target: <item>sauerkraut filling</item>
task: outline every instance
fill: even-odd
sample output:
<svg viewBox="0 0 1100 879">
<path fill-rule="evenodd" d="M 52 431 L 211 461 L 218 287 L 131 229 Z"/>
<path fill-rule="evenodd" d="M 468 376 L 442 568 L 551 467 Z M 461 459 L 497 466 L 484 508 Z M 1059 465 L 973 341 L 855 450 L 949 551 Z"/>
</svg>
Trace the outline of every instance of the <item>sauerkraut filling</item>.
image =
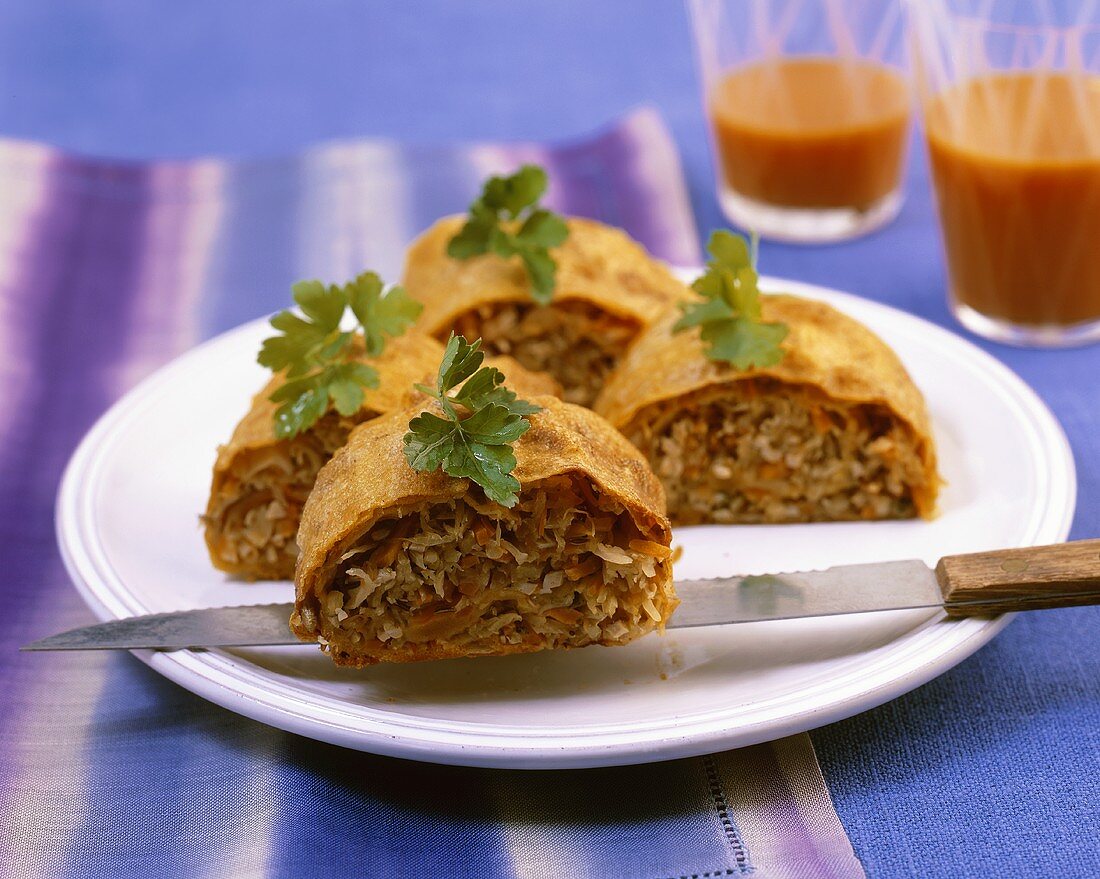
<svg viewBox="0 0 1100 879">
<path fill-rule="evenodd" d="M 605 381 L 639 330 L 636 322 L 616 317 L 585 303 L 567 301 L 544 306 L 522 303 L 484 305 L 459 317 L 453 329 L 469 338 L 482 337 L 485 351 L 490 354 L 510 355 L 528 369 L 550 373 L 563 387 L 563 398 L 568 402 L 590 407 Z"/>
<path fill-rule="evenodd" d="M 674 524 L 724 523 L 770 523 L 911 518 L 917 514 L 913 493 L 924 484 L 924 469 L 908 428 L 881 407 L 865 404 L 848 406 L 828 400 L 822 395 L 767 379 L 742 382 L 719 397 L 657 408 L 642 422 L 628 428 L 627 435 L 645 454 L 666 489 L 669 516 Z"/>
<path fill-rule="evenodd" d="M 346 441 L 355 425 L 378 415 L 370 410 L 362 410 L 354 416 L 342 416 L 334 411 L 329 412 L 305 433 L 261 449 L 247 451 L 239 455 L 217 494 L 213 509 L 203 518 L 219 557 L 230 567 L 263 572 L 263 576 L 286 578 L 293 577 L 298 548 L 295 540 L 303 507 L 321 468 Z"/>
<path fill-rule="evenodd" d="M 529 649 L 624 643 L 665 623 L 657 606 L 671 550 L 643 535 L 629 513 L 615 501 L 598 497 L 587 479 L 561 475 L 525 489 L 512 510 L 470 497 L 424 505 L 415 510 L 376 522 L 361 541 L 341 556 L 333 583 L 320 597 L 322 646 L 338 655 L 345 650 L 378 652 L 412 644 L 430 649 L 434 641 L 461 646 L 467 655 L 498 652 L 503 644 Z"/>
</svg>

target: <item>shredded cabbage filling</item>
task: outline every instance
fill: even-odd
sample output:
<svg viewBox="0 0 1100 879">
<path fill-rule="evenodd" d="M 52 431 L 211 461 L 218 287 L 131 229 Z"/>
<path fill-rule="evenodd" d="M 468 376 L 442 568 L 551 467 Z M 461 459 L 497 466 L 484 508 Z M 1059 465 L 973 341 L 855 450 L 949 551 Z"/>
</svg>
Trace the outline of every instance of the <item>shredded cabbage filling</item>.
<svg viewBox="0 0 1100 879">
<path fill-rule="evenodd" d="M 644 421 L 627 428 L 627 436 L 647 457 L 665 488 L 670 518 L 674 524 L 723 523 L 770 523 L 911 518 L 917 514 L 912 492 L 926 479 L 919 455 L 907 427 L 879 406 L 837 404 L 817 395 L 770 380 L 740 382 L 737 392 L 686 407 L 682 401 L 652 409 Z"/>
<path fill-rule="evenodd" d="M 589 407 L 638 331 L 638 325 L 633 321 L 616 317 L 584 303 L 562 302 L 547 306 L 519 303 L 485 305 L 460 316 L 453 329 L 469 338 L 481 337 L 487 354 L 511 356 L 528 369 L 550 373 L 563 386 L 563 398 L 568 402 Z"/>
<path fill-rule="evenodd" d="M 263 571 L 282 578 L 292 577 L 298 553 L 296 537 L 303 507 L 321 468 L 346 441 L 354 426 L 378 414 L 365 409 L 352 416 L 343 416 L 333 411 L 326 414 L 310 429 L 297 437 L 239 455 L 217 494 L 214 508 L 203 518 L 219 557 L 230 566 Z"/>
<path fill-rule="evenodd" d="M 387 649 L 444 642 L 468 655 L 499 653 L 503 644 L 524 649 L 624 643 L 664 623 L 657 608 L 670 548 L 642 534 L 628 511 L 615 501 L 599 496 L 589 481 L 579 476 L 558 476 L 525 490 L 512 510 L 469 497 L 424 505 L 414 512 L 376 522 L 362 540 L 340 557 L 334 582 L 321 596 L 319 611 L 330 650 L 354 650 L 368 646 Z"/>
</svg>

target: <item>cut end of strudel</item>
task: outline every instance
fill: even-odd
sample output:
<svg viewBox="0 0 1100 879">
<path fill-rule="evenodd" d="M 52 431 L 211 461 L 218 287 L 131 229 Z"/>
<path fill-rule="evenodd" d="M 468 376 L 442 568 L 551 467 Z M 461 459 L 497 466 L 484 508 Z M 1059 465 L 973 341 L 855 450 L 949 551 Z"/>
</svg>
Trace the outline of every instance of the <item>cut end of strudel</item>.
<svg viewBox="0 0 1100 879">
<path fill-rule="evenodd" d="M 677 314 L 671 312 L 640 339 L 600 396 L 596 407 L 644 453 L 664 485 L 673 524 L 728 523 L 781 523 L 933 517 L 940 483 L 932 434 L 923 397 L 892 350 L 866 327 L 823 303 L 789 296 L 764 296 L 764 320 L 789 325 L 785 358 L 773 367 L 742 370 L 707 359 L 697 332 L 671 333 Z"/>
<path fill-rule="evenodd" d="M 547 397 L 536 398 L 543 411 L 531 416 L 531 429 L 514 444 L 520 493 L 512 509 L 488 500 L 477 484 L 440 473 L 413 472 L 403 456 L 402 438 L 416 409 L 377 420 L 356 431 L 347 445 L 323 468 L 305 510 L 300 535 L 302 554 L 296 577 L 297 601 L 291 627 L 302 640 L 318 642 L 337 664 L 351 666 L 540 651 L 544 649 L 623 644 L 663 626 L 677 604 L 672 583 L 670 533 L 659 484 L 636 449 L 590 411 Z"/>
<path fill-rule="evenodd" d="M 417 328 L 442 340 L 452 330 L 471 339 L 481 337 L 486 353 L 511 355 L 528 369 L 548 372 L 561 383 L 565 401 L 590 406 L 607 378 L 635 337 L 671 304 L 687 295 L 685 287 L 622 230 L 586 219 L 567 219 L 569 235 L 564 244 L 550 251 L 558 266 L 554 299 L 546 306 L 532 300 L 528 278 L 519 258 L 505 259 L 489 254 L 464 260 L 450 258 L 446 245 L 462 227 L 465 217 L 449 217 L 435 224 L 415 241 L 408 252 L 403 283 L 409 294 L 426 305 Z"/>
</svg>

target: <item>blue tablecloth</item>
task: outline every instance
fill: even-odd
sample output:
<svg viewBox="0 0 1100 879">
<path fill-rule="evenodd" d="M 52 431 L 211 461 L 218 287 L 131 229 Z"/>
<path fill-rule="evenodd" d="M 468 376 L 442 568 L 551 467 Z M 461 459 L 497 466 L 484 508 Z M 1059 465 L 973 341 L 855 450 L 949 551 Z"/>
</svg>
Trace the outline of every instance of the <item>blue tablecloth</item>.
<svg viewBox="0 0 1100 879">
<path fill-rule="evenodd" d="M 250 5 L 201 0 L 172 5 L 116 0 L 81 6 L 10 0 L 0 6 L 0 134 L 41 140 L 86 152 L 138 157 L 216 153 L 281 155 L 326 138 L 377 134 L 424 142 L 477 138 L 553 139 L 595 128 L 634 104 L 655 103 L 670 123 L 681 149 L 701 230 L 723 224 L 714 197 L 685 16 L 680 4 L 669 2 L 517 2 L 366 4 L 348 0 Z M 1090 608 L 1023 616 L 980 653 L 940 679 L 877 710 L 819 731 L 813 735 L 838 812 L 870 876 L 1100 876 L 1100 650 L 1096 648 L 1100 609 Z M 944 281 L 923 156 L 917 154 L 911 166 L 908 202 L 899 220 L 883 232 L 852 244 L 824 249 L 764 245 L 760 261 L 767 272 L 847 289 L 952 326 L 944 304 Z M 1019 351 L 984 344 L 1032 385 L 1060 417 L 1077 455 L 1080 491 L 1073 537 L 1100 535 L 1100 347 L 1060 352 Z"/>
</svg>

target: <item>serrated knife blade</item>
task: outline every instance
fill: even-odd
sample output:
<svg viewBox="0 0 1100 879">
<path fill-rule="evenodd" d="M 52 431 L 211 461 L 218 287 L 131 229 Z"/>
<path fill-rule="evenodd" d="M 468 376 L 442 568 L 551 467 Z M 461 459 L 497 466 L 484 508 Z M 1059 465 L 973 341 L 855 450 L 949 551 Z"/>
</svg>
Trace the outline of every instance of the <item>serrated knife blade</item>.
<svg viewBox="0 0 1100 879">
<path fill-rule="evenodd" d="M 880 611 L 942 607 L 944 600 L 934 572 L 920 560 L 842 566 L 815 571 L 677 581 L 676 587 L 681 603 L 667 623 L 667 629 L 687 628 Z M 288 624 L 293 604 L 282 603 L 231 607 L 205 608 L 131 617 L 70 630 L 29 643 L 22 650 L 162 649 L 166 650 L 301 644 L 291 633 Z"/>
</svg>

